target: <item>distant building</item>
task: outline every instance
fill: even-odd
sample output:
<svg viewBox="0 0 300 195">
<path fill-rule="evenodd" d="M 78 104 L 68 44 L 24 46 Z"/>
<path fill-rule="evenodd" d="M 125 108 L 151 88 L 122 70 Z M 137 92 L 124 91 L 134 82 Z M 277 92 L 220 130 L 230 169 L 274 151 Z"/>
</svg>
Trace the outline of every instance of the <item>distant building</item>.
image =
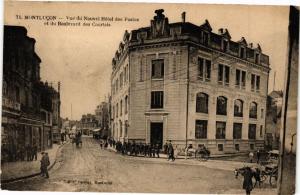
<svg viewBox="0 0 300 195">
<path fill-rule="evenodd" d="M 97 129 L 97 121 L 95 115 L 89 114 L 85 115 L 82 115 L 82 117 L 80 121 L 80 127 L 82 131 L 83 134 L 88 135 L 92 134 L 92 132 L 96 127 Z"/>
<path fill-rule="evenodd" d="M 2 105 L 1 150 L 1 161 L 10 161 L 23 160 L 25 156 L 25 146 L 30 145 L 37 145 L 39 151 L 46 149 L 52 146 L 51 122 L 45 119 L 51 117 L 52 110 L 48 105 L 49 103 L 51 107 L 51 98 L 48 93 L 43 93 L 47 90 L 48 86 L 40 80 L 40 66 L 41 60 L 35 52 L 35 39 L 31 38 L 27 36 L 27 31 L 24 27 L 18 26 L 4 26 L 3 82 L 2 101 Z"/>
<path fill-rule="evenodd" d="M 268 96 L 267 100 L 267 104 L 266 125 L 266 133 L 265 137 L 266 143 L 265 143 L 267 148 L 272 149 L 279 149 L 279 142 L 280 134 L 281 122 L 282 110 L 283 96 L 283 92 L 281 91 L 272 91 Z"/>
<path fill-rule="evenodd" d="M 248 43 L 243 36 L 238 42 L 232 41 L 229 31 L 221 28 L 217 33 L 212 32 L 212 28 L 207 20 L 201 25 L 196 25 L 185 21 L 185 13 L 182 14 L 182 22 L 170 23 L 167 17 L 163 14 L 163 10 L 156 10 L 154 18 L 150 21 L 151 25 L 128 32 L 126 31 L 112 61 L 111 90 L 112 97 L 111 102 L 112 111 L 111 134 L 114 139 L 124 141 L 132 141 L 162 144 L 169 140 L 182 148 L 190 144 L 194 147 L 204 145 L 213 153 L 217 154 L 249 151 L 264 147 L 264 142 L 266 107 L 269 72 L 269 57 L 263 53 L 259 44 L 254 48 L 252 43 Z"/>
<path fill-rule="evenodd" d="M 97 129 L 98 127 L 101 131 L 101 137 L 105 137 L 104 138 L 108 136 L 109 124 L 109 103 L 107 102 L 103 102 L 99 105 L 98 105 L 95 111 L 95 117 L 97 121 Z"/>
</svg>

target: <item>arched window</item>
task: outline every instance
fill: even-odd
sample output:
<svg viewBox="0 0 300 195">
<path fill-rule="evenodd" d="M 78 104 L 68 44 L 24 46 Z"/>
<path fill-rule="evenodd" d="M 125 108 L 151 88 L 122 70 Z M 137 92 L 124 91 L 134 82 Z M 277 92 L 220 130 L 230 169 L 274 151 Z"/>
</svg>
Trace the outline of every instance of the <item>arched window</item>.
<svg viewBox="0 0 300 195">
<path fill-rule="evenodd" d="M 204 93 L 197 93 L 196 102 L 196 112 L 204 113 L 208 113 L 208 95 Z"/>
<path fill-rule="evenodd" d="M 227 115 L 227 98 L 223 96 L 219 96 L 217 99 L 217 108 L 216 108 L 218 116 L 219 115 Z"/>
<path fill-rule="evenodd" d="M 255 102 L 251 102 L 250 106 L 249 117 L 252 118 L 257 118 L 257 103 Z"/>
<path fill-rule="evenodd" d="M 239 99 L 238 99 L 234 101 L 234 116 L 241 117 L 243 116 L 243 101 Z"/>
</svg>

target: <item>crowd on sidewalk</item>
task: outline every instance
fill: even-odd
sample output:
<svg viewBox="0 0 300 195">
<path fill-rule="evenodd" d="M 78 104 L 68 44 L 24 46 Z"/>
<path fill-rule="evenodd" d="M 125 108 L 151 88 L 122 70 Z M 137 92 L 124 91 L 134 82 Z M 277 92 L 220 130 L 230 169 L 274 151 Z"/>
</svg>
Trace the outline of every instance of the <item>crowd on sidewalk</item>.
<svg viewBox="0 0 300 195">
<path fill-rule="evenodd" d="M 163 147 L 159 144 L 136 143 L 135 141 L 130 142 L 125 142 L 123 143 L 119 141 L 115 141 L 114 139 L 109 139 L 106 141 L 100 141 L 100 146 L 102 149 L 103 145 L 107 149 L 108 145 L 113 148 L 119 153 L 123 155 L 138 156 L 148 157 L 151 158 L 156 158 L 154 157 L 160 158 L 161 151 L 161 147 Z M 164 144 L 163 149 L 163 154 L 166 154 L 169 161 L 170 160 L 175 161 L 175 156 L 177 156 L 178 154 L 177 146 L 174 150 L 174 148 L 171 141 L 168 141 L 170 142 Z"/>
<path fill-rule="evenodd" d="M 55 162 L 55 160 L 57 152 L 61 145 L 53 144 L 52 148 L 41 152 L 36 152 L 36 155 L 34 152 L 26 153 L 28 156 L 26 154 L 26 160 L 22 161 L 9 162 L 3 163 L 1 165 L 1 180 L 5 181 L 6 180 L 12 180 L 20 178 L 27 177 L 32 175 L 41 174 L 41 176 L 45 176 L 47 178 L 49 177 L 48 170 L 49 166 Z M 52 163 L 49 162 L 51 161 Z"/>
<path fill-rule="evenodd" d="M 4 147 L 3 146 L 2 152 L 3 154 L 7 154 L 7 157 L 3 157 L 2 159 L 6 159 L 9 161 L 7 162 L 25 161 L 30 161 L 37 160 L 38 147 L 35 143 L 33 144 L 29 144 L 24 147 L 20 147 L 17 149 L 14 144 L 10 151 L 8 148 Z"/>
</svg>

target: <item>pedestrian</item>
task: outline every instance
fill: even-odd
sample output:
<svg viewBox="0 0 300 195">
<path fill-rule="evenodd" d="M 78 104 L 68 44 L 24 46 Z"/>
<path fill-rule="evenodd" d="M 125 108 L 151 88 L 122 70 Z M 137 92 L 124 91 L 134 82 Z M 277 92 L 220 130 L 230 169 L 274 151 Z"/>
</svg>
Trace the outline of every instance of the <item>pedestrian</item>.
<svg viewBox="0 0 300 195">
<path fill-rule="evenodd" d="M 145 144 L 144 151 L 144 156 L 147 157 L 148 153 L 148 146 L 149 148 L 148 144 Z"/>
<path fill-rule="evenodd" d="M 26 156 L 28 162 L 29 161 L 31 160 L 31 148 L 29 144 L 27 144 L 25 148 L 26 152 Z"/>
<path fill-rule="evenodd" d="M 100 148 L 103 149 L 103 142 L 104 141 L 100 140 Z"/>
<path fill-rule="evenodd" d="M 140 150 L 141 155 L 145 155 L 144 151 L 145 151 L 144 147 L 145 147 L 143 143 L 141 143 Z"/>
<path fill-rule="evenodd" d="M 172 145 L 171 141 L 169 141 L 168 148 L 168 162 L 170 160 L 175 161 L 174 153 L 174 149 Z"/>
<path fill-rule="evenodd" d="M 254 155 L 252 151 L 249 152 L 249 158 L 251 164 L 253 161 L 253 159 Z"/>
<path fill-rule="evenodd" d="M 32 148 L 32 160 L 33 158 L 36 162 L 37 158 L 37 151 L 38 149 L 36 144 L 34 143 L 33 147 Z"/>
<path fill-rule="evenodd" d="M 41 162 L 41 169 L 40 167 L 41 171 L 41 175 L 42 177 L 45 176 L 47 178 L 49 178 L 48 169 L 47 167 L 51 164 L 50 163 L 49 157 L 47 152 L 42 152 L 42 158 L 40 162 Z"/>
<path fill-rule="evenodd" d="M 177 145 L 175 147 L 174 154 L 175 158 L 177 158 L 179 153 L 179 149 Z"/>
<path fill-rule="evenodd" d="M 159 154 L 160 150 L 159 144 L 156 144 L 156 146 L 155 151 L 158 158 L 160 158 Z"/>
<path fill-rule="evenodd" d="M 64 133 L 61 133 L 61 143 L 63 144 L 64 143 L 64 139 L 65 135 Z"/>
<path fill-rule="evenodd" d="M 152 144 L 149 144 L 148 150 L 148 154 L 151 159 L 152 156 Z"/>
<path fill-rule="evenodd" d="M 247 168 L 246 166 L 245 171 L 243 174 L 244 178 L 243 185 L 243 189 L 245 189 L 246 193 L 246 195 L 250 195 L 251 190 L 252 192 L 253 186 L 252 179 L 253 175 L 251 170 L 248 166 Z"/>
<path fill-rule="evenodd" d="M 260 154 L 261 156 L 260 151 L 258 148 L 257 153 L 257 164 L 259 164 L 260 158 Z"/>
<path fill-rule="evenodd" d="M 164 154 L 167 154 L 168 152 L 168 146 L 167 141 L 164 145 Z"/>
</svg>

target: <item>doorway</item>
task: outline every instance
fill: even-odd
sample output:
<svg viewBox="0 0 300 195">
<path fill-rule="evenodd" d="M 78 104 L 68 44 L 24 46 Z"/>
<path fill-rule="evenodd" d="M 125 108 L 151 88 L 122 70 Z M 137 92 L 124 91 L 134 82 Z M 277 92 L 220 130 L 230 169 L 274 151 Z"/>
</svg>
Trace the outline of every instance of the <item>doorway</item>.
<svg viewBox="0 0 300 195">
<path fill-rule="evenodd" d="M 150 138 L 150 143 L 153 144 L 159 144 L 159 147 L 162 148 L 163 138 L 163 123 L 161 122 L 154 122 L 156 123 L 151 123 L 150 128 L 151 128 L 150 133 L 151 133 Z"/>
</svg>

